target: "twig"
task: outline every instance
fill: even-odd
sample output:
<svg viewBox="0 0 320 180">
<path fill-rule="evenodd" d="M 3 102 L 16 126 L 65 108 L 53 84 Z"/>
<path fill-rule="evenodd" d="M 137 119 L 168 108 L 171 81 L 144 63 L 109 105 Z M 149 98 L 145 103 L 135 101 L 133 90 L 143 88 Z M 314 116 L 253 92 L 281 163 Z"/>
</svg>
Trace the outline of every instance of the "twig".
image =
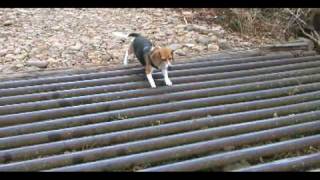
<svg viewBox="0 0 320 180">
<path fill-rule="evenodd" d="M 188 25 L 188 23 L 185 16 L 183 18 L 185 22 L 186 25 Z"/>
</svg>

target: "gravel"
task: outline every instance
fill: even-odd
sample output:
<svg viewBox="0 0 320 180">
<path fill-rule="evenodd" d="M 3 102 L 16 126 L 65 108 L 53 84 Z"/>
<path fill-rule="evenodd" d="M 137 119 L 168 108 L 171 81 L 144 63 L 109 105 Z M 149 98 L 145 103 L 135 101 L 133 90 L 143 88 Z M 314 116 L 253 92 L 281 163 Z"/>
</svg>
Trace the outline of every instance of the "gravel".
<svg viewBox="0 0 320 180">
<path fill-rule="evenodd" d="M 247 38 L 242 38 L 239 34 L 228 33 L 220 26 L 213 22 L 209 25 L 205 23 L 188 21 L 186 25 L 182 16 L 190 14 L 188 11 L 179 11 L 174 9 L 134 8 L 82 8 L 78 9 L 74 8 L 28 8 L 28 9 L 16 8 L 12 9 L 0 8 L 0 42 L 0 72 L 3 73 L 45 69 L 68 68 L 75 68 L 89 66 L 114 65 L 122 64 L 122 60 L 131 40 L 124 37 L 129 33 L 137 32 L 149 38 L 155 45 L 164 46 L 172 46 L 176 51 L 176 58 L 182 56 L 198 55 L 210 52 L 215 52 L 220 50 L 240 47 L 245 49 L 265 43 L 271 40 L 262 40 L 253 37 Z M 29 65 L 35 58 L 39 62 Z"/>
</svg>

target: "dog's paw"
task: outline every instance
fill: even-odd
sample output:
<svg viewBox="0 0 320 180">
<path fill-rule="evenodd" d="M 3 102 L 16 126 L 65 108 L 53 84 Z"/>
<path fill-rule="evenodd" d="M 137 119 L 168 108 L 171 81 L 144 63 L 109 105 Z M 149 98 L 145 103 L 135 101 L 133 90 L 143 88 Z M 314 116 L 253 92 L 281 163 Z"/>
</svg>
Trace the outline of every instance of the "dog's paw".
<svg viewBox="0 0 320 180">
<path fill-rule="evenodd" d="M 172 86 L 173 85 L 171 81 L 167 81 L 169 82 L 166 82 L 167 87 L 168 86 Z"/>
</svg>

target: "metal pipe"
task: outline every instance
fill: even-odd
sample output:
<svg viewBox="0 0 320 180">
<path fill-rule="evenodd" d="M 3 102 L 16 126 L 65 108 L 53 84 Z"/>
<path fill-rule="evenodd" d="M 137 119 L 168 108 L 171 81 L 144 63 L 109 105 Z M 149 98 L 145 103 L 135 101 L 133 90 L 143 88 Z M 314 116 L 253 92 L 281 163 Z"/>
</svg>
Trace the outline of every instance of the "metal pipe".
<svg viewBox="0 0 320 180">
<path fill-rule="evenodd" d="M 0 106 L 0 115 L 13 114 L 25 112 L 29 111 L 42 110 L 53 108 L 57 108 L 69 106 L 74 106 L 84 104 L 99 103 L 97 102 L 111 101 L 110 97 L 113 97 L 113 101 L 115 96 L 114 94 L 107 94 L 103 93 L 105 94 L 100 94 L 83 96 L 65 99 L 57 99 L 45 101 L 24 103 L 25 104 L 16 104 L 12 105 Z M 181 92 L 167 94 L 170 92 L 162 91 L 145 91 L 139 90 L 144 93 L 139 96 L 145 95 L 143 96 L 150 95 L 155 95 L 160 94 L 160 95 L 151 97 L 154 99 L 161 96 L 161 100 L 165 101 L 165 96 L 170 96 L 169 100 L 173 101 L 174 100 L 178 100 L 187 99 L 181 97 L 181 95 L 189 98 L 189 99 L 193 98 L 197 98 L 210 96 L 209 92 L 215 89 L 213 88 L 204 89 L 196 90 L 192 91 L 192 96 L 186 92 L 190 89 L 197 89 L 197 85 L 183 87 L 187 87 Z M 311 74 L 315 74 L 319 72 L 320 68 L 312 68 L 308 69 L 304 69 L 296 71 L 290 72 L 280 73 L 265 75 L 261 75 L 262 78 L 271 78 L 276 75 L 278 79 L 281 77 L 292 77 L 302 75 Z M 132 100 L 136 103 L 147 104 L 146 99 L 150 98 L 149 96 L 144 98 L 136 99 L 138 101 Z M 175 88 L 169 88 L 171 92 L 175 92 L 181 90 L 181 86 L 175 86 Z M 131 106 L 129 101 L 125 102 L 122 102 L 126 104 L 126 107 Z M 228 80 L 228 85 L 234 81 Z"/>
<path fill-rule="evenodd" d="M 77 96 L 91 95 L 95 94 L 104 93 L 108 93 L 109 97 L 116 98 L 126 96 L 132 97 L 131 92 L 134 96 L 138 92 L 144 92 L 146 95 L 151 93 L 162 93 L 173 92 L 181 90 L 187 90 L 191 88 L 198 88 L 200 84 L 205 82 L 198 82 L 200 81 L 221 80 L 221 79 L 225 80 L 231 78 L 238 78 L 244 76 L 263 75 L 264 73 L 267 78 L 269 74 L 284 71 L 290 71 L 307 68 L 316 67 L 320 66 L 320 62 L 316 61 L 317 62 L 299 63 L 295 64 L 283 65 L 275 67 L 271 67 L 254 69 L 244 70 L 232 72 L 224 73 L 219 73 L 190 76 L 180 77 L 171 77 L 171 78 L 175 85 L 169 88 L 165 88 L 161 87 L 151 91 L 150 90 L 146 91 L 145 89 L 129 90 L 125 92 L 122 91 L 123 88 L 119 88 L 119 85 L 113 86 L 108 85 L 89 87 L 77 89 L 65 90 L 58 91 L 52 92 L 45 92 L 34 94 L 29 94 L 13 96 L 3 97 L 0 98 L 0 105 L 16 104 L 18 103 L 39 101 L 44 100 L 48 100 L 60 98 L 65 98 Z M 188 83 L 186 84 L 180 84 L 182 83 Z M 144 87 L 147 87 L 146 83 Z M 192 83 L 192 86 L 189 84 Z"/>
<path fill-rule="evenodd" d="M 270 171 L 274 172 L 279 171 L 283 172 L 284 171 L 301 171 L 319 164 L 320 162 L 320 153 L 312 153 L 314 154 L 310 154 L 302 156 L 285 159 L 275 161 L 267 163 L 257 165 L 245 168 L 242 168 L 234 171 L 241 172 L 255 172 Z"/>
<path fill-rule="evenodd" d="M 109 120 L 120 119 L 140 116 L 174 111 L 184 109 L 188 109 L 193 108 L 213 105 L 217 105 L 216 97 L 211 97 L 207 98 L 202 98 L 196 99 L 186 100 L 175 102 L 166 103 L 149 106 L 145 106 L 122 109 L 112 111 L 113 109 L 109 102 L 103 102 L 102 105 L 98 106 L 98 103 L 93 104 L 62 108 L 46 110 L 9 115 L 0 116 L 0 122 L 2 127 L 17 124 L 24 123 L 28 123 L 40 121 L 44 120 L 75 115 L 79 115 L 86 114 L 83 117 L 87 115 L 93 115 L 95 116 L 105 114 L 104 121 Z M 315 75 L 311 76 L 308 76 L 277 81 L 276 83 L 282 86 L 294 83 L 295 84 L 303 82 L 311 82 L 316 81 L 320 79 L 320 75 Z M 246 88 L 241 89 L 240 90 L 238 86 L 235 92 L 241 92 L 246 91 Z M 288 102 L 296 98 L 289 97 Z M 312 93 L 316 98 L 318 94 L 316 91 L 316 93 Z M 260 84 L 255 84 L 255 86 L 262 85 Z M 96 114 L 87 114 L 88 113 L 98 113 Z M 244 101 L 240 96 L 240 100 Z M 111 112 L 101 112 L 103 111 L 109 111 Z"/>
<path fill-rule="evenodd" d="M 45 91 L 53 91 L 65 89 L 72 89 L 89 86 L 94 86 L 110 84 L 128 82 L 136 81 L 139 76 L 135 74 L 135 76 L 112 78 L 103 78 L 99 79 L 78 81 L 70 82 L 65 82 L 45 85 L 33 86 L 18 87 L 16 88 L 0 89 L 0 97 L 8 96 L 12 96 L 22 94 L 28 94 L 37 93 Z M 197 68 L 185 70 L 170 71 L 170 76 L 185 76 L 197 74 L 203 74 L 217 72 L 226 72 L 231 71 L 248 69 L 261 67 L 282 65 L 285 64 L 303 62 L 307 62 L 319 60 L 319 56 L 313 56 L 311 57 L 307 57 L 287 59 L 280 59 L 268 61 L 260 62 L 256 62 L 232 65 L 228 65 L 215 67 L 211 67 Z M 135 85 L 135 88 L 147 87 L 146 86 L 147 83 L 139 84 L 135 84 L 129 83 L 127 84 Z M 121 78 L 127 78 L 121 82 L 120 80 Z M 159 72 L 154 74 L 160 74 Z M 143 80 L 141 75 L 141 80 Z"/>
<path fill-rule="evenodd" d="M 18 148 L 16 149 L 11 149 L 0 151 L 0 162 L 6 161 L 6 159 L 10 159 L 15 158 L 19 158 L 19 155 L 25 158 L 26 157 L 30 158 L 34 156 L 46 154 L 47 155 L 52 154 L 61 153 L 67 150 L 74 150 L 81 149 L 85 146 L 100 146 L 112 144 L 119 141 L 115 135 L 111 140 L 109 136 L 107 132 L 107 134 L 101 134 L 93 136 L 86 137 L 68 140 L 49 143 Z M 219 114 L 237 112 L 263 108 L 283 105 L 290 103 L 297 103 L 307 101 L 307 97 L 309 96 L 301 95 L 292 96 L 272 99 L 255 101 L 242 103 L 238 103 L 229 105 L 216 106 L 212 107 L 207 107 L 202 109 L 201 113 L 205 113 L 207 115 L 215 115 Z M 55 136 L 47 137 L 53 140 L 59 140 L 61 137 L 53 135 Z M 312 93 L 308 93 L 311 99 L 315 97 Z M 197 117 L 197 113 L 192 113 L 193 117 Z M 175 111 L 176 115 L 179 114 Z M 149 116 L 149 118 L 153 116 Z"/>
<path fill-rule="evenodd" d="M 43 132 L 16 136 L 12 137 L 0 138 L 0 149 L 5 149 L 37 144 L 44 143 L 64 139 L 75 138 L 75 137 L 92 135 L 97 134 L 96 126 L 91 127 L 89 125 L 84 128 L 80 128 L 80 131 L 70 131 L 70 127 L 68 130 L 59 130 Z M 220 96 L 216 96 L 212 98 L 216 100 L 214 105 L 233 103 L 254 100 L 258 99 L 271 98 L 282 96 L 286 96 L 297 89 L 299 89 L 299 93 L 303 93 L 311 91 L 320 90 L 320 83 L 300 87 L 299 86 L 287 88 L 282 88 L 267 90 L 258 91 L 246 93 L 235 94 Z M 57 139 L 49 139 L 53 136 L 60 137 Z M 186 92 L 185 95 L 192 97 L 193 95 Z M 153 101 L 158 98 L 154 97 L 151 97 L 150 100 Z M 126 106 L 130 105 L 130 103 L 120 103 Z M 211 97 L 209 90 L 207 95 Z M 170 101 L 170 95 L 167 100 Z M 98 133 L 106 133 L 101 131 Z M 134 136 L 130 136 L 130 138 L 134 138 Z M 121 107 L 116 108 L 121 110 Z M 165 99 L 168 97 L 161 97 Z M 172 98 L 171 100 L 177 100 Z M 96 108 L 100 108 L 97 105 Z M 137 102 L 138 100 L 132 101 Z M 199 94 L 198 92 L 194 94 Z"/>
<path fill-rule="evenodd" d="M 126 138 L 136 136 L 145 135 L 144 140 L 117 145 L 81 151 L 68 154 L 57 155 L 43 158 L 26 161 L 12 163 L 8 164 L 0 165 L 0 171 L 34 171 L 76 164 L 74 163 L 81 163 L 103 159 L 121 155 L 125 155 L 158 149 L 190 143 L 202 140 L 209 140 L 215 137 L 229 136 L 268 129 L 317 120 L 320 116 L 320 111 L 313 112 L 309 112 L 295 115 L 296 116 L 288 116 L 248 122 L 235 121 L 239 119 L 224 119 L 219 121 L 219 119 L 212 117 L 167 124 L 152 127 L 142 128 L 134 130 L 115 133 L 114 136 L 122 136 Z M 212 128 L 193 132 L 184 133 L 177 135 L 169 135 L 167 134 L 179 133 L 187 131 L 202 129 L 204 127 Z M 149 139 L 151 134 L 156 134 L 156 136 L 161 136 L 166 135 L 168 136 Z M 216 126 L 228 125 L 221 127 L 216 127 Z M 142 135 L 137 135 L 138 132 Z M 235 123 L 242 123 L 240 124 L 233 124 Z"/>
<path fill-rule="evenodd" d="M 93 72 L 95 73 L 90 72 L 87 74 L 80 74 L 70 75 L 64 76 L 66 75 L 55 77 L 49 77 L 33 79 L 22 80 L 18 80 L 3 82 L 0 85 L 0 89 L 14 88 L 18 87 L 27 86 L 31 86 L 45 84 L 49 84 L 63 82 L 86 80 L 112 77 L 129 75 L 143 72 L 141 67 L 128 67 L 117 70 L 101 72 Z M 293 55 L 289 53 L 286 54 L 266 56 L 254 57 L 249 57 L 233 59 L 229 60 L 209 61 L 205 62 L 203 61 L 199 62 L 198 59 L 195 61 L 189 61 L 177 64 L 172 67 L 172 70 L 179 70 L 189 68 L 216 66 L 245 63 L 252 62 L 262 61 L 274 59 L 287 58 L 293 58 Z"/>
<path fill-rule="evenodd" d="M 187 120 L 193 117 L 201 117 L 206 116 L 212 112 L 214 107 L 206 107 L 204 108 L 199 108 L 187 110 L 182 110 L 177 112 L 173 112 L 164 114 L 159 114 L 148 116 L 125 119 L 118 121 L 105 122 L 101 120 L 99 121 L 103 123 L 94 124 L 91 126 L 98 126 L 95 128 L 95 132 L 100 133 L 102 127 L 104 132 L 109 132 L 137 128 L 161 123 L 160 124 L 183 121 L 183 120 Z M 220 115 L 213 117 L 225 119 L 223 122 L 235 121 L 236 120 L 243 121 L 250 120 L 254 120 L 273 117 L 275 111 L 280 116 L 291 114 L 299 113 L 307 111 L 316 110 L 320 105 L 318 101 L 311 101 L 313 102 L 302 103 L 290 105 L 286 105 L 278 107 L 267 108 L 237 113 Z M 92 121 L 86 122 L 81 122 L 80 119 L 69 119 L 66 121 L 63 119 L 59 120 L 50 121 L 43 121 L 35 123 L 27 124 L 23 124 L 19 125 L 0 128 L 0 137 L 13 136 L 24 134 L 57 129 L 67 128 L 71 126 L 80 126 L 84 124 L 97 123 L 95 118 L 93 123 Z M 82 134 L 72 133 L 73 137 L 78 137 Z M 104 123 L 106 128 L 103 128 Z M 80 131 L 83 133 L 86 131 Z"/>
<path fill-rule="evenodd" d="M 142 153 L 125 156 L 122 156 L 114 158 L 76 165 L 69 166 L 48 170 L 51 171 L 104 171 L 121 170 L 140 164 L 153 164 L 167 161 L 181 158 L 185 158 L 208 153 L 223 149 L 225 147 L 246 145 L 269 140 L 273 140 L 294 135 L 302 134 L 306 133 L 319 132 L 320 128 L 320 122 L 310 122 L 291 126 L 278 128 L 234 136 L 217 139 L 174 147 Z M 293 147 L 296 148 L 295 144 L 299 144 L 298 146 L 301 148 L 311 145 L 320 145 L 320 135 L 303 138 L 294 141 L 294 146 L 291 141 L 286 142 L 286 149 L 288 150 Z M 201 158 L 201 163 L 197 163 L 198 169 L 202 169 L 209 165 L 213 166 L 211 159 L 207 159 L 204 163 Z M 225 154 L 223 157 L 231 160 L 234 155 L 235 151 L 230 154 Z M 175 169 L 165 168 L 168 171 L 177 170 L 177 166 L 173 168 Z M 159 169 L 149 168 L 145 171 L 154 171 Z M 183 163 L 184 166 L 191 164 L 189 163 Z M 192 165 L 187 167 L 196 167 Z M 253 154 L 257 153 L 255 150 Z M 159 171 L 164 169 L 160 168 Z M 293 146 L 287 146 L 288 144 Z M 245 158 L 240 158 L 241 159 L 247 159 Z"/>
<path fill-rule="evenodd" d="M 274 143 L 256 147 L 242 149 L 234 151 L 212 155 L 200 158 L 198 158 L 168 165 L 167 165 L 146 169 L 142 171 L 154 171 L 152 172 L 159 171 L 194 171 L 202 169 L 212 168 L 221 166 L 236 162 L 242 159 L 250 160 L 259 158 L 259 157 L 275 155 L 275 154 L 295 151 L 300 150 L 307 147 L 316 145 L 320 145 L 320 134 L 312 136 Z M 319 121 L 317 126 L 320 127 Z"/>
</svg>

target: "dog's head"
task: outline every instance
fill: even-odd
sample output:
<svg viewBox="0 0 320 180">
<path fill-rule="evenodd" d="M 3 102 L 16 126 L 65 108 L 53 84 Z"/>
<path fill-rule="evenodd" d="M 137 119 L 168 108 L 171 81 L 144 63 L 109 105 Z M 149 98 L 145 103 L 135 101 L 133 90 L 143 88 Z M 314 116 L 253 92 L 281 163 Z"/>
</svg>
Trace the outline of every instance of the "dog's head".
<svg viewBox="0 0 320 180">
<path fill-rule="evenodd" d="M 156 60 L 161 60 L 163 63 L 163 61 L 169 65 L 171 65 L 172 61 L 174 61 L 174 51 L 172 49 L 164 47 L 165 48 L 159 47 L 158 47 L 152 52 L 151 57 Z"/>
</svg>

